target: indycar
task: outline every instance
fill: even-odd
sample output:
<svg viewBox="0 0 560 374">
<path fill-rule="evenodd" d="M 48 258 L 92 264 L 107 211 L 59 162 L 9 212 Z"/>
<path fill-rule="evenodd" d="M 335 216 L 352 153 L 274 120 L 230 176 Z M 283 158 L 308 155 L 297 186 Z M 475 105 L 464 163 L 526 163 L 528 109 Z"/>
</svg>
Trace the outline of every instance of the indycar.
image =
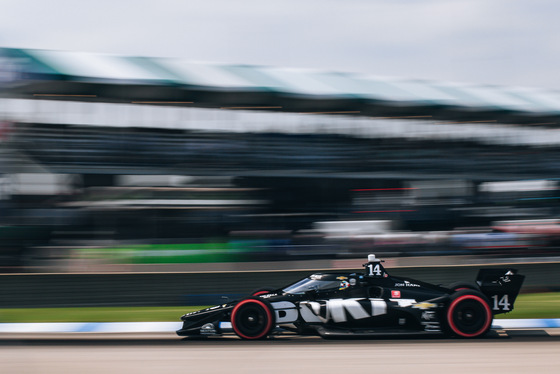
<svg viewBox="0 0 560 374">
<path fill-rule="evenodd" d="M 483 336 L 490 330 L 494 315 L 512 311 L 524 278 L 515 268 L 480 269 L 475 282 L 458 282 L 445 287 L 407 278 L 389 275 L 381 260 L 370 254 L 362 272 L 346 273 L 316 273 L 280 289 L 259 290 L 244 298 L 186 314 L 181 317 L 183 325 L 176 333 L 180 336 L 209 336 L 235 333 L 239 338 L 251 340 L 263 339 L 273 335 L 287 333 L 306 335 L 318 335 L 325 338 L 332 337 L 366 336 L 404 334 L 441 334 L 461 338 L 475 338 Z"/>
</svg>

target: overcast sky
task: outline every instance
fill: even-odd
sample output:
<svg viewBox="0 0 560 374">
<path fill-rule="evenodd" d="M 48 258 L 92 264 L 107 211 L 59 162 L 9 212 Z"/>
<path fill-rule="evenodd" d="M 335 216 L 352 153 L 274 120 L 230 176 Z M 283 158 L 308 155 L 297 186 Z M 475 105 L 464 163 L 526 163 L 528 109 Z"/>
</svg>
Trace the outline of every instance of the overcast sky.
<svg viewBox="0 0 560 374">
<path fill-rule="evenodd" d="M 178 57 L 194 61 L 201 61 L 312 68 L 336 71 L 370 73 L 375 75 L 463 82 L 544 87 L 560 89 L 560 75 L 558 69 L 560 58 L 560 0 L 250 0 L 98 0 L 90 1 L 68 0 L 0 0 L 0 46 L 8 47 L 70 50 L 144 56 Z"/>
</svg>

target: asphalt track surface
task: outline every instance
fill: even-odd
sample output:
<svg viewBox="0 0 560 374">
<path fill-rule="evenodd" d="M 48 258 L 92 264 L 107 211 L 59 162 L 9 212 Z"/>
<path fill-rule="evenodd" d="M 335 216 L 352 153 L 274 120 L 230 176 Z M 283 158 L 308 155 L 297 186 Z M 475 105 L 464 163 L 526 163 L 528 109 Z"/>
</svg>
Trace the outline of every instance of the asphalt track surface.
<svg viewBox="0 0 560 374">
<path fill-rule="evenodd" d="M 138 373 L 298 373 L 415 373 L 560 373 L 560 335 L 558 331 L 542 330 L 509 330 L 500 334 L 494 333 L 482 339 L 469 340 L 449 339 L 437 336 L 429 337 L 393 337 L 344 340 L 326 340 L 316 337 L 283 336 L 261 341 L 242 341 L 235 337 L 199 339 L 182 339 L 171 333 L 159 334 L 116 334 L 0 335 L 0 373 L 19 374 L 34 373 Z"/>
</svg>

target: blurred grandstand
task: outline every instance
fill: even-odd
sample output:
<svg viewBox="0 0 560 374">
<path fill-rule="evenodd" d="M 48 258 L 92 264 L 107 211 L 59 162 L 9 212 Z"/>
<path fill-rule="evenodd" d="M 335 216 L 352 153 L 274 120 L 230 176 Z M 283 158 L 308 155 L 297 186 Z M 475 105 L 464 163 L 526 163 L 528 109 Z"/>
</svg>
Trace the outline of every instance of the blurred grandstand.
<svg viewBox="0 0 560 374">
<path fill-rule="evenodd" d="M 388 256 L 441 254 L 532 255 L 555 253 L 559 241 L 558 202 L 560 93 L 546 90 L 467 85 L 259 67 L 198 64 L 165 59 L 110 56 L 18 49 L 0 49 L 0 138 L 0 208 L 2 212 L 2 264 L 6 268 L 58 263 L 73 259 L 103 263 L 147 263 L 278 260 L 300 258 L 360 257 L 372 251 Z"/>
</svg>

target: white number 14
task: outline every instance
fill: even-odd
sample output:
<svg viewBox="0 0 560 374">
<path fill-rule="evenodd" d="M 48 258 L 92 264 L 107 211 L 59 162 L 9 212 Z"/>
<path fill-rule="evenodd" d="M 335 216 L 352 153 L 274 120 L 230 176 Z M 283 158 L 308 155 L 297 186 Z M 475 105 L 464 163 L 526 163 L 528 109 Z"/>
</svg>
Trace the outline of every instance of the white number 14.
<svg viewBox="0 0 560 374">
<path fill-rule="evenodd" d="M 507 294 L 505 294 L 498 300 L 498 295 L 494 295 L 492 296 L 493 302 L 493 310 L 503 310 L 508 311 L 510 310 L 510 306 L 509 299 Z"/>
<path fill-rule="evenodd" d="M 376 266 L 371 265 L 367 266 L 369 267 L 369 275 L 371 276 L 375 275 L 377 276 L 381 276 L 382 274 L 380 269 L 380 265 L 378 264 L 374 265 Z"/>
</svg>

